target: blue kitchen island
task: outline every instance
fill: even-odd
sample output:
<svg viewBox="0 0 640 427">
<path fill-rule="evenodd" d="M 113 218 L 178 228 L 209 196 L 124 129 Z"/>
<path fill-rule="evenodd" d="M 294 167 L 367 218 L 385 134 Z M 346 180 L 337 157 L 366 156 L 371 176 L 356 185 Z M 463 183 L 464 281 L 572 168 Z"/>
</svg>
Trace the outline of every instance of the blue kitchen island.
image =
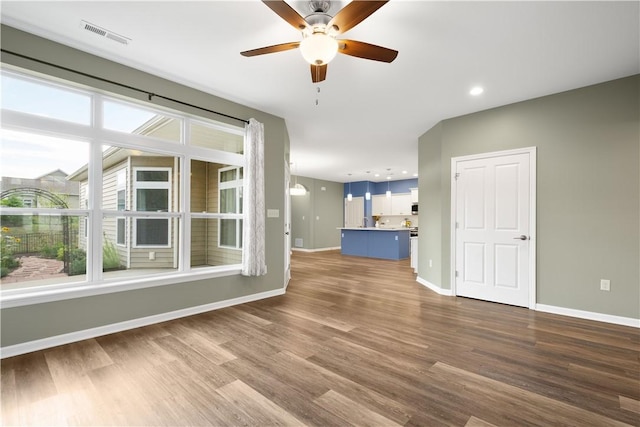
<svg viewBox="0 0 640 427">
<path fill-rule="evenodd" d="M 406 228 L 379 228 L 369 227 L 367 228 L 341 228 L 341 254 L 348 255 L 384 259 L 397 260 L 409 258 L 410 250 L 410 229 Z"/>
</svg>

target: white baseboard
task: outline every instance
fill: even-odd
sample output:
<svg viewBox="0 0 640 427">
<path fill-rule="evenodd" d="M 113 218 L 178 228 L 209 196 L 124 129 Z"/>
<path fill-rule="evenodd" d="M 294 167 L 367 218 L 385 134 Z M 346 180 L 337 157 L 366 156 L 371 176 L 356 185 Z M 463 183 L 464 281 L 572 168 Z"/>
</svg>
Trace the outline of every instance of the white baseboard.
<svg viewBox="0 0 640 427">
<path fill-rule="evenodd" d="M 0 359 L 49 348 L 109 334 L 193 315 L 276 296 L 283 295 L 286 289 L 276 289 L 273 290 L 231 299 L 154 315 L 83 330 L 55 336 L 13 345 L 0 348 Z"/>
<path fill-rule="evenodd" d="M 431 290 L 441 295 L 448 296 L 454 296 L 452 291 L 453 290 L 440 288 L 439 286 L 435 285 L 424 279 L 418 276 L 416 279 L 417 282 Z"/>
<path fill-rule="evenodd" d="M 589 320 L 640 328 L 640 319 L 631 318 L 586 311 L 548 305 L 542 304 L 535 304 L 535 310 L 538 311 L 561 315 Z M 450 296 L 454 295 L 452 291 L 448 289 L 443 289 L 418 276 L 416 281 L 431 290 L 441 295 Z"/>
<path fill-rule="evenodd" d="M 536 304 L 535 310 L 555 314 L 578 318 L 603 322 L 638 328 L 640 328 L 640 319 L 631 318 L 586 311 L 548 305 L 542 304 Z"/>
<path fill-rule="evenodd" d="M 335 250 L 340 250 L 341 248 L 339 245 L 338 247 L 334 247 L 320 248 L 314 249 L 296 248 L 292 248 L 292 251 L 309 252 L 317 252 Z"/>
</svg>

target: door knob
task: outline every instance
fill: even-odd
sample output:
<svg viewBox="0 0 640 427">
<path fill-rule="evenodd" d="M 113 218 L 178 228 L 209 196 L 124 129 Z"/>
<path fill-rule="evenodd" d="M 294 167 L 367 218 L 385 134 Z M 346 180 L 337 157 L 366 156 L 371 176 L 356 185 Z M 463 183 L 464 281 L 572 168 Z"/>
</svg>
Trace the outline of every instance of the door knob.
<svg viewBox="0 0 640 427">
<path fill-rule="evenodd" d="M 512 238 L 514 239 L 519 240 L 528 240 L 528 236 L 524 235 L 520 235 L 519 237 Z"/>
</svg>

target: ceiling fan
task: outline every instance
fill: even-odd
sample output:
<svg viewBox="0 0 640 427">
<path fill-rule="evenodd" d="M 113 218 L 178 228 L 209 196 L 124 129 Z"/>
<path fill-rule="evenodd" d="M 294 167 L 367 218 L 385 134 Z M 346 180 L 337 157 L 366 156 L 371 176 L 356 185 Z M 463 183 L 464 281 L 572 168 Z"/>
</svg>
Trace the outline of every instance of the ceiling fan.
<svg viewBox="0 0 640 427">
<path fill-rule="evenodd" d="M 382 1 L 356 0 L 352 1 L 343 8 L 333 17 L 327 14 L 331 5 L 331 1 L 310 1 L 309 6 L 312 12 L 304 18 L 283 0 L 262 0 L 268 7 L 296 29 L 302 32 L 303 39 L 299 42 L 291 42 L 264 47 L 241 52 L 241 55 L 248 57 L 284 51 L 294 49 L 299 47 L 305 60 L 310 63 L 312 81 L 316 83 L 325 80 L 327 71 L 327 64 L 339 53 L 366 59 L 390 63 L 397 57 L 398 51 L 375 45 L 353 40 L 343 39 L 336 40 L 336 36 L 353 28 L 385 4 L 388 0 Z"/>
</svg>

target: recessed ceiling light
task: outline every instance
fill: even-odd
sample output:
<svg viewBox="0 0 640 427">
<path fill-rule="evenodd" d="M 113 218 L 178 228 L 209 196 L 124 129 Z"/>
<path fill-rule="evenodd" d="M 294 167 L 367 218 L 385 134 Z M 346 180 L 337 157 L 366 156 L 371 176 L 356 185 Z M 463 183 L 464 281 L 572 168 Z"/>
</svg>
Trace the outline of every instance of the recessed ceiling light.
<svg viewBox="0 0 640 427">
<path fill-rule="evenodd" d="M 378 173 L 377 173 L 373 176 L 378 177 L 381 175 Z"/>
<path fill-rule="evenodd" d="M 470 92 L 470 95 L 477 96 L 483 93 L 484 89 L 482 87 L 478 86 L 471 88 Z"/>
<path fill-rule="evenodd" d="M 414 173 L 413 175 L 414 177 L 418 177 L 418 173 Z"/>
<path fill-rule="evenodd" d="M 403 169 L 402 174 L 407 174 L 407 172 L 408 171 L 404 170 Z"/>
</svg>

